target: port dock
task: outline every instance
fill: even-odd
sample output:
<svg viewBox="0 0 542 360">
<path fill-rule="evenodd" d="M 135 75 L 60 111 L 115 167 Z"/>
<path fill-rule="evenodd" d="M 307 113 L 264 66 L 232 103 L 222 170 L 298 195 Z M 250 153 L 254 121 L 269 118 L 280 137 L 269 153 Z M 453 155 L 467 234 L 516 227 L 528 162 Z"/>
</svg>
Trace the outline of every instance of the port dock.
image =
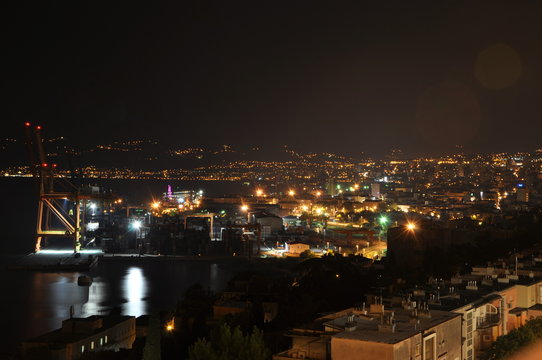
<svg viewBox="0 0 542 360">
<path fill-rule="evenodd" d="M 83 250 L 78 253 L 74 253 L 68 250 L 43 250 L 38 252 L 32 253 L 22 257 L 16 260 L 6 267 L 10 270 L 23 270 L 42 271 L 63 272 L 78 271 L 82 272 L 89 271 L 98 261 L 103 254 L 102 250 Z"/>
</svg>

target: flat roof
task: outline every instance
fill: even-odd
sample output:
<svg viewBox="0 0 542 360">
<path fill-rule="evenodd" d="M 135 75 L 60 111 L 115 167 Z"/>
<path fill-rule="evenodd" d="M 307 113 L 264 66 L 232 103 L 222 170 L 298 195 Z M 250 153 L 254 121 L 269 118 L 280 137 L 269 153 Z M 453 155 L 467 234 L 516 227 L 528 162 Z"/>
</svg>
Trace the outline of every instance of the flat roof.
<svg viewBox="0 0 542 360">
<path fill-rule="evenodd" d="M 354 316 L 355 330 L 344 331 L 347 320 L 347 315 L 325 323 L 327 326 L 344 329 L 331 337 L 336 338 L 358 340 L 362 341 L 395 344 L 442 323 L 462 315 L 446 311 L 430 310 L 431 317 L 418 316 L 419 324 L 411 323 L 411 317 L 412 311 L 403 309 L 386 310 L 386 316 L 393 312 L 396 326 L 395 332 L 379 331 L 378 326 L 381 322 L 379 314 L 374 314 Z"/>
<path fill-rule="evenodd" d="M 135 316 L 98 316 L 94 315 L 86 318 L 74 318 L 74 320 L 81 321 L 93 321 L 99 318 L 103 319 L 103 327 L 95 329 L 91 331 L 78 333 L 68 332 L 63 332 L 61 328 L 55 330 L 24 341 L 22 343 L 38 343 L 61 344 L 75 343 L 91 336 L 105 331 L 130 319 L 135 319 Z"/>
</svg>

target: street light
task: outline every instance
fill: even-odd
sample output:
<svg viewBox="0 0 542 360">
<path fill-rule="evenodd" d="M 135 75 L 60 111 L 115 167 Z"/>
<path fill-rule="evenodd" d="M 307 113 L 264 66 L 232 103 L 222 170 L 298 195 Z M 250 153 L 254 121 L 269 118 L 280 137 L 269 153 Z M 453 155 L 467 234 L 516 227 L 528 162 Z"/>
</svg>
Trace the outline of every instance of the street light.
<svg viewBox="0 0 542 360">
<path fill-rule="evenodd" d="M 246 212 L 247 212 L 249 208 L 248 205 L 244 204 L 241 206 L 241 211 Z"/>
<path fill-rule="evenodd" d="M 410 221 L 406 226 L 408 230 L 413 232 L 416 228 L 416 225 L 414 223 L 410 223 Z"/>
<path fill-rule="evenodd" d="M 387 224 L 389 220 L 386 216 L 382 215 L 379 219 L 379 223 L 382 225 L 386 225 Z"/>
<path fill-rule="evenodd" d="M 295 195 L 295 191 L 293 190 L 289 190 L 288 194 L 290 195 L 288 196 L 294 196 Z"/>
<path fill-rule="evenodd" d="M 256 192 L 256 196 L 260 197 L 264 195 L 262 194 L 264 194 L 262 189 L 257 189 Z"/>
</svg>

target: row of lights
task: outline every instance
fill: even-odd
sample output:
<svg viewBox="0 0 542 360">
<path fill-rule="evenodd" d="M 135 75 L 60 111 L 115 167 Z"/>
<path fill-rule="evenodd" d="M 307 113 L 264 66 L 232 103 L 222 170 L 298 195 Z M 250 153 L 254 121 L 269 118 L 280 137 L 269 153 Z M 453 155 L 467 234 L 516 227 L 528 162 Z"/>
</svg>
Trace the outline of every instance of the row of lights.
<svg viewBox="0 0 542 360">
<path fill-rule="evenodd" d="M 262 189 L 258 189 L 255 191 L 255 195 L 258 197 L 263 197 L 267 196 Z M 291 189 L 288 191 L 288 195 L 294 197 L 296 194 L 295 190 Z M 315 195 L 316 197 L 320 197 L 322 194 L 322 192 L 320 191 L 316 191 Z"/>
</svg>

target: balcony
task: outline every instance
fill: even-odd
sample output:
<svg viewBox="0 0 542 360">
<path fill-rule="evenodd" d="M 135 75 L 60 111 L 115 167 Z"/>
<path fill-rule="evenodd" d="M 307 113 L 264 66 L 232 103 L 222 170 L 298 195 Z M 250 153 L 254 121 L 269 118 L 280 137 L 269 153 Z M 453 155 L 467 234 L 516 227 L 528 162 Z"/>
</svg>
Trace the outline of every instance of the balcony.
<svg viewBox="0 0 542 360">
<path fill-rule="evenodd" d="M 496 326 L 500 323 L 500 315 L 498 314 L 487 314 L 484 316 L 480 316 L 476 317 L 476 320 L 477 328 L 481 329 Z"/>
</svg>

